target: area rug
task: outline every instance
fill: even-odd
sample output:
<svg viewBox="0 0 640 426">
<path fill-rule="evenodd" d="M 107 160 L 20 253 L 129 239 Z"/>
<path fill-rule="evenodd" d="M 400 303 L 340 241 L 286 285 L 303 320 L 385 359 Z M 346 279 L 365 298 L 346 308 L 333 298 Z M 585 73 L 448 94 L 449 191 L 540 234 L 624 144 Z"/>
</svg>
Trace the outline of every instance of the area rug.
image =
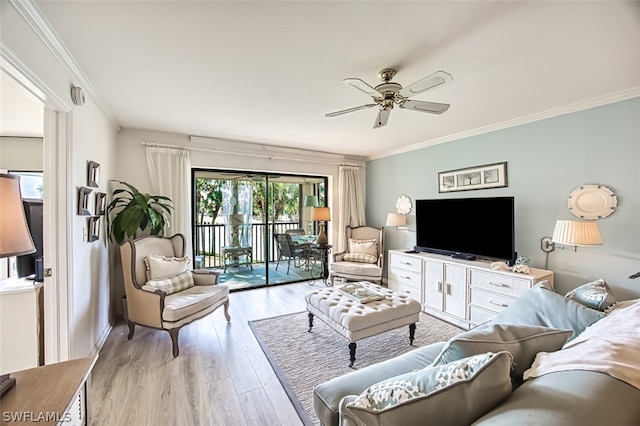
<svg viewBox="0 0 640 426">
<path fill-rule="evenodd" d="M 312 399 L 313 387 L 330 379 L 396 356 L 422 346 L 446 340 L 464 331 L 459 328 L 422 313 L 416 330 L 414 346 L 410 346 L 408 326 L 362 340 L 357 343 L 356 361 L 353 368 L 349 367 L 348 341 L 316 317 L 312 332 L 308 333 L 308 314 L 304 312 L 248 322 L 262 348 L 304 424 L 309 425 L 319 424 L 313 412 Z"/>
</svg>

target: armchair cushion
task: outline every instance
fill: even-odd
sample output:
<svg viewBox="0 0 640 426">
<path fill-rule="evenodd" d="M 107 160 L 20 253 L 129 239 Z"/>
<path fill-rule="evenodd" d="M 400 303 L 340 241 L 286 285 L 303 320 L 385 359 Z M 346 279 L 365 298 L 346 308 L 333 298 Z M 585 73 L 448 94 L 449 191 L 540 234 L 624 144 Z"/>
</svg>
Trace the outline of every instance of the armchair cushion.
<svg viewBox="0 0 640 426">
<path fill-rule="evenodd" d="M 171 277 L 186 271 L 187 265 L 190 261 L 188 257 L 168 257 L 154 254 L 150 254 L 144 258 L 144 260 L 146 267 L 146 276 L 147 280 L 153 280 Z"/>
<path fill-rule="evenodd" d="M 183 272 L 166 278 L 151 280 L 147 281 L 144 287 L 162 290 L 168 295 L 188 289 L 195 285 L 192 275 L 190 271 L 185 271 Z"/>
<path fill-rule="evenodd" d="M 363 240 L 351 238 L 349 240 L 349 253 L 366 254 L 371 255 L 377 258 L 378 254 L 378 244 L 376 239 L 369 239 Z"/>
<path fill-rule="evenodd" d="M 343 260 L 346 261 L 365 263 L 377 263 L 377 257 L 373 255 L 369 254 L 359 253 L 347 253 L 343 256 Z"/>
<path fill-rule="evenodd" d="M 162 320 L 168 322 L 177 322 L 182 320 L 202 311 L 209 309 L 213 306 L 219 306 L 222 301 L 228 297 L 229 289 L 227 286 L 221 286 L 215 285 L 213 286 L 194 286 L 188 289 L 165 297 L 165 307 L 162 313 Z"/>
<path fill-rule="evenodd" d="M 217 284 L 220 273 L 219 271 L 215 271 L 210 269 L 197 269 L 191 271 L 195 285 L 213 285 Z"/>
<path fill-rule="evenodd" d="M 343 261 L 341 262 L 335 262 L 331 264 L 331 271 L 338 274 L 360 276 L 362 280 L 379 277 L 381 275 L 382 269 L 377 264 L 356 262 Z"/>
</svg>

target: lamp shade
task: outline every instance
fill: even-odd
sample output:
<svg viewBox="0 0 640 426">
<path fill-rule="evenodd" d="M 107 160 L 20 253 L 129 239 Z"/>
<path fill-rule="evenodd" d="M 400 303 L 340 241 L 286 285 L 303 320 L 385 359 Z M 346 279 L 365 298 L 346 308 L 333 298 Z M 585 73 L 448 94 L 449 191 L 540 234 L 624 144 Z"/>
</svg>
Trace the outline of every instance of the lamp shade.
<svg viewBox="0 0 640 426">
<path fill-rule="evenodd" d="M 318 198 L 316 196 L 312 195 L 307 195 L 305 197 L 303 205 L 306 207 L 317 207 L 319 204 Z"/>
<path fill-rule="evenodd" d="M 403 226 L 407 225 L 406 216 L 402 214 L 390 213 L 389 213 L 387 217 L 386 223 L 385 226 Z"/>
<path fill-rule="evenodd" d="M 312 211 L 311 218 L 311 220 L 316 221 L 329 221 L 331 220 L 330 213 L 330 209 L 327 207 L 314 207 Z"/>
<path fill-rule="evenodd" d="M 602 238 L 596 222 L 594 221 L 587 222 L 583 221 L 557 220 L 552 237 L 553 242 L 565 245 L 574 246 L 584 246 L 599 245 L 603 244 Z"/>
<path fill-rule="evenodd" d="M 0 257 L 6 257 L 23 255 L 32 253 L 36 251 L 26 220 L 21 198 L 20 185 L 20 177 L 7 174 L 0 174 Z"/>
</svg>

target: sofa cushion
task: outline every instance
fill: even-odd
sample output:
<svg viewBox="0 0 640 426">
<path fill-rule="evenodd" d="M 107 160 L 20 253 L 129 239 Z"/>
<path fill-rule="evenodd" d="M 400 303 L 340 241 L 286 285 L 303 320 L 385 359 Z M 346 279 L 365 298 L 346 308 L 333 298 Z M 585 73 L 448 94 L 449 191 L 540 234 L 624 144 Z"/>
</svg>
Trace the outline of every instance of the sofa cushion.
<svg viewBox="0 0 640 426">
<path fill-rule="evenodd" d="M 195 284 L 192 275 L 190 271 L 185 271 L 183 272 L 166 278 L 151 280 L 147 281 L 144 287 L 148 287 L 164 291 L 168 295 L 182 291 L 194 286 Z"/>
<path fill-rule="evenodd" d="M 512 375 L 515 380 L 522 381 L 522 376 L 525 370 L 529 368 L 533 362 L 537 353 L 541 351 L 550 352 L 560 349 L 572 334 L 573 330 L 561 330 L 540 326 L 501 324 L 494 324 L 487 328 L 477 328 L 454 337 L 450 339 L 432 365 L 441 365 L 474 355 L 490 352 L 509 351 L 513 357 L 514 361 Z"/>
<path fill-rule="evenodd" d="M 344 375 L 336 377 L 328 381 L 315 386 L 313 394 L 313 403 L 314 411 L 323 425 L 337 425 L 339 421 L 339 406 L 342 399 L 348 395 L 360 394 L 368 387 L 382 380 L 424 368 L 430 365 L 444 346 L 444 342 L 439 342 L 417 348 L 399 356 L 356 370 Z"/>
<path fill-rule="evenodd" d="M 373 255 L 361 253 L 346 253 L 343 258 L 344 261 L 358 262 L 363 263 L 377 263 L 377 257 Z"/>
<path fill-rule="evenodd" d="M 368 239 L 364 240 L 349 238 L 349 252 L 352 253 L 366 254 L 371 255 L 377 258 L 378 254 L 378 245 L 376 239 Z"/>
<path fill-rule="evenodd" d="M 600 279 L 584 284 L 569 292 L 564 296 L 593 309 L 604 311 L 611 306 L 616 303 L 616 300 L 610 291 L 604 279 Z"/>
<path fill-rule="evenodd" d="M 176 275 L 186 271 L 189 261 L 189 257 L 168 257 L 159 255 L 149 254 L 144 260 L 146 267 L 146 274 L 147 280 L 151 280 L 160 279 Z"/>
<path fill-rule="evenodd" d="M 512 388 L 509 372 L 511 367 L 512 357 L 507 351 L 496 353 L 486 353 L 458 360 L 445 365 L 433 366 L 414 372 L 394 377 L 371 386 L 346 406 L 349 412 L 368 426 L 385 425 L 469 424 L 490 410 L 510 395 Z"/>
<path fill-rule="evenodd" d="M 499 314 L 489 323 L 480 327 L 485 327 L 495 324 L 509 324 L 536 325 L 565 330 L 573 329 L 574 335 L 569 340 L 574 338 L 589 326 L 603 317 L 604 313 L 590 308 L 560 295 L 549 289 L 547 282 L 542 282 L 527 290 L 521 297 L 517 299 L 506 309 Z"/>
</svg>

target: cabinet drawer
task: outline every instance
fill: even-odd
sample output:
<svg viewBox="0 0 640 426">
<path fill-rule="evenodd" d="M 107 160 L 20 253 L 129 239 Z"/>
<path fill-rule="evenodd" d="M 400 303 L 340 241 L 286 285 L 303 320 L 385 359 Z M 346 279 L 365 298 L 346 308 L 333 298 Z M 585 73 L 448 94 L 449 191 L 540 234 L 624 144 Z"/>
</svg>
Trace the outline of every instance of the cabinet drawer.
<svg viewBox="0 0 640 426">
<path fill-rule="evenodd" d="M 393 267 L 389 269 L 389 274 L 388 279 L 402 283 L 409 284 L 418 288 L 420 288 L 422 282 L 420 273 L 404 270 L 397 268 Z"/>
<path fill-rule="evenodd" d="M 493 312 L 498 313 L 507 308 L 515 299 L 498 293 L 489 292 L 478 289 L 472 288 L 470 296 L 470 305 L 480 307 Z"/>
<path fill-rule="evenodd" d="M 521 279 L 504 275 L 481 271 L 472 269 L 469 272 L 471 287 L 483 288 L 495 292 L 515 297 L 518 297 L 523 294 L 526 290 L 530 288 L 531 280 L 527 279 Z"/>
<path fill-rule="evenodd" d="M 401 268 L 405 270 L 412 271 L 418 273 L 422 273 L 422 259 L 410 256 L 404 256 L 393 252 L 390 256 L 390 268 L 396 267 L 397 268 Z"/>
<path fill-rule="evenodd" d="M 421 289 L 419 286 L 415 286 L 409 283 L 405 283 L 393 280 L 388 280 L 388 287 L 389 289 L 397 292 L 406 294 L 420 302 L 421 302 Z"/>
<path fill-rule="evenodd" d="M 492 320 L 497 314 L 493 312 L 486 310 L 476 306 L 470 306 L 469 311 L 469 320 L 472 325 L 477 325 L 485 323 Z"/>
</svg>

